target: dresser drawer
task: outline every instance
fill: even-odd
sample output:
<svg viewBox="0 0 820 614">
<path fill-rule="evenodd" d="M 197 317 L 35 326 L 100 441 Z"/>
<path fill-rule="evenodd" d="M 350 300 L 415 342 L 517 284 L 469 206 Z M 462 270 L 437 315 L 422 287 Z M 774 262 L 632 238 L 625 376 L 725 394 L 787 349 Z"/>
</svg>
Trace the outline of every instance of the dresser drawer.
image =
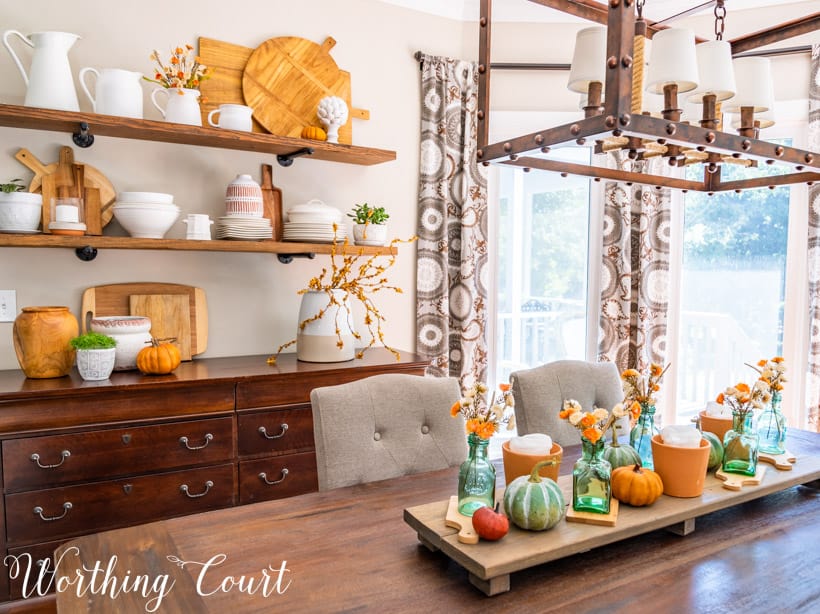
<svg viewBox="0 0 820 614">
<path fill-rule="evenodd" d="M 305 452 L 249 461 L 241 461 L 239 466 L 240 494 L 240 504 L 244 504 L 293 496 L 318 490 L 316 459 L 314 452 Z"/>
<path fill-rule="evenodd" d="M 216 463 L 232 460 L 235 455 L 233 418 L 226 417 L 201 420 L 190 420 L 142 427 L 99 430 L 81 433 L 25 438 L 4 441 L 2 445 L 3 478 L 6 493 L 50 487 L 75 482 L 154 472 L 181 467 Z"/>
<path fill-rule="evenodd" d="M 314 449 L 313 423 L 311 405 L 293 405 L 286 409 L 282 409 L 249 413 L 240 413 L 238 417 L 239 456 L 307 451 Z"/>
<path fill-rule="evenodd" d="M 5 496 L 8 543 L 10 547 L 63 538 L 125 526 L 231 506 L 235 504 L 236 472 L 233 463 L 201 468 L 29 492 L 13 494 Z"/>
<path fill-rule="evenodd" d="M 41 544 L 11 548 L 8 552 L 9 556 L 15 559 L 6 558 L 6 568 L 4 572 L 9 575 L 10 599 L 18 599 L 32 597 L 36 597 L 40 571 L 42 565 L 47 564 L 49 572 L 45 573 L 40 584 L 43 590 L 48 586 L 53 574 L 54 565 L 53 560 L 54 551 L 65 541 L 60 540 Z M 53 584 L 48 592 L 54 592 Z"/>
</svg>

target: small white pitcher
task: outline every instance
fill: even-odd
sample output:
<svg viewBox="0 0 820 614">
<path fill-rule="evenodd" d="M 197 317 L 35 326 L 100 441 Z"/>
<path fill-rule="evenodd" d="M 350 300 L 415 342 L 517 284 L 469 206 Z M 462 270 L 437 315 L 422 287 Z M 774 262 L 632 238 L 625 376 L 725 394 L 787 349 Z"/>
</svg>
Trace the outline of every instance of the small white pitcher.
<svg viewBox="0 0 820 614">
<path fill-rule="evenodd" d="M 186 238 L 190 240 L 211 240 L 210 227 L 214 223 L 207 214 L 190 214 L 181 222 L 187 225 L 187 234 Z"/>
<path fill-rule="evenodd" d="M 195 89 L 157 88 L 152 91 L 151 100 L 155 107 L 159 110 L 166 122 L 198 126 L 202 125 L 201 113 L 199 103 L 200 91 Z M 166 109 L 161 108 L 156 99 L 157 93 L 162 93 L 167 97 Z"/>
<path fill-rule="evenodd" d="M 32 34 L 28 37 L 15 30 L 8 30 L 3 33 L 3 43 L 19 70 L 27 86 L 24 105 L 28 106 L 70 111 L 79 111 L 79 104 L 68 57 L 68 51 L 80 37 L 75 34 L 60 32 L 41 32 Z M 10 45 L 9 38 L 12 34 L 18 37 L 26 44 L 34 49 L 29 73 L 26 72 L 19 58 Z"/>
<path fill-rule="evenodd" d="M 107 115 L 111 115 L 143 119 L 143 92 L 140 84 L 142 77 L 141 73 L 118 69 L 98 69 L 86 67 L 79 70 L 79 81 L 82 89 L 90 101 L 94 112 Z M 96 75 L 96 84 L 95 88 L 96 98 L 92 95 L 87 86 L 86 77 L 89 73 Z"/>
</svg>

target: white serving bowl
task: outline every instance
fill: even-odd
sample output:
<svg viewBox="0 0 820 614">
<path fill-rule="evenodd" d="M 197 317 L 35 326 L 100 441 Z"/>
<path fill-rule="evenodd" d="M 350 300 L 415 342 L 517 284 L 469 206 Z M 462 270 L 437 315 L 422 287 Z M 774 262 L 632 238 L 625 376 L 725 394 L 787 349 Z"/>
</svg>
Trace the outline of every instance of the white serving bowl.
<svg viewBox="0 0 820 614">
<path fill-rule="evenodd" d="M 179 208 L 162 208 L 114 205 L 113 210 L 114 217 L 133 238 L 162 238 L 172 226 L 179 216 Z"/>
<path fill-rule="evenodd" d="M 179 211 L 180 209 L 177 205 L 173 204 L 148 203 L 130 202 L 125 202 L 115 201 L 114 206 L 124 209 L 158 210 L 172 210 Z"/>
<path fill-rule="evenodd" d="M 117 202 L 122 203 L 148 203 L 169 204 L 173 204 L 173 195 L 171 194 L 150 192 L 120 192 L 117 198 Z"/>
<path fill-rule="evenodd" d="M 17 232 L 36 232 L 40 225 L 42 210 L 42 195 L 22 192 L 14 193 L 0 193 L 0 231 Z"/>
</svg>

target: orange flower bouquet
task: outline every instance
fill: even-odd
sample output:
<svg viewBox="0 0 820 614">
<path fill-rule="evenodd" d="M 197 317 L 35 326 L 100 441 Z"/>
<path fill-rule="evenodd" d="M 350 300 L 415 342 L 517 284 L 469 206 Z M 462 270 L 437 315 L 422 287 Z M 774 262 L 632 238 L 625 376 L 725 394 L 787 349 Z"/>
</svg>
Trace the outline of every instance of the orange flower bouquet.
<svg viewBox="0 0 820 614">
<path fill-rule="evenodd" d="M 565 420 L 578 429 L 582 437 L 593 444 L 597 443 L 612 426 L 617 419 L 626 415 L 628 411 L 621 402 L 610 411 L 603 408 L 595 408 L 590 412 L 583 411 L 579 402 L 573 399 L 569 399 L 564 401 L 562 410 L 558 414 L 559 418 Z"/>
<path fill-rule="evenodd" d="M 199 56 L 194 55 L 192 46 L 187 44 L 183 47 L 177 47 L 172 50 L 171 55 L 167 63 L 163 63 L 158 52 L 154 50 L 150 57 L 156 64 L 154 78 L 144 77 L 147 81 L 155 82 L 165 88 L 188 89 L 199 89 L 202 81 L 211 77 L 212 70 L 200 62 Z"/>
<path fill-rule="evenodd" d="M 482 439 L 487 440 L 500 430 L 500 425 L 506 425 L 507 430 L 513 430 L 515 426 L 515 418 L 512 412 L 514 405 L 514 400 L 509 384 L 500 384 L 498 392 L 494 393 L 492 400 L 488 403 L 485 396 L 488 391 L 487 386 L 481 383 L 476 383 L 464 396 L 453 404 L 450 411 L 452 417 L 462 414 L 466 420 L 466 433 L 476 435 Z"/>
</svg>

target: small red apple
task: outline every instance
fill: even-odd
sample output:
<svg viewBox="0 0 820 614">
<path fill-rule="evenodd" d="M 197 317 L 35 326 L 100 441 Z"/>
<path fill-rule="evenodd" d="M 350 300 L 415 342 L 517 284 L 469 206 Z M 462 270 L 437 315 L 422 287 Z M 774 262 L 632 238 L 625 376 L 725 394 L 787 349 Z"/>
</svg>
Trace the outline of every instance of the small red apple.
<svg viewBox="0 0 820 614">
<path fill-rule="evenodd" d="M 509 530 L 509 520 L 505 514 L 498 512 L 499 505 L 497 503 L 495 509 L 485 506 L 480 508 L 475 511 L 472 517 L 472 523 L 475 530 L 478 535 L 485 540 L 494 541 L 498 540 L 505 536 Z"/>
</svg>

